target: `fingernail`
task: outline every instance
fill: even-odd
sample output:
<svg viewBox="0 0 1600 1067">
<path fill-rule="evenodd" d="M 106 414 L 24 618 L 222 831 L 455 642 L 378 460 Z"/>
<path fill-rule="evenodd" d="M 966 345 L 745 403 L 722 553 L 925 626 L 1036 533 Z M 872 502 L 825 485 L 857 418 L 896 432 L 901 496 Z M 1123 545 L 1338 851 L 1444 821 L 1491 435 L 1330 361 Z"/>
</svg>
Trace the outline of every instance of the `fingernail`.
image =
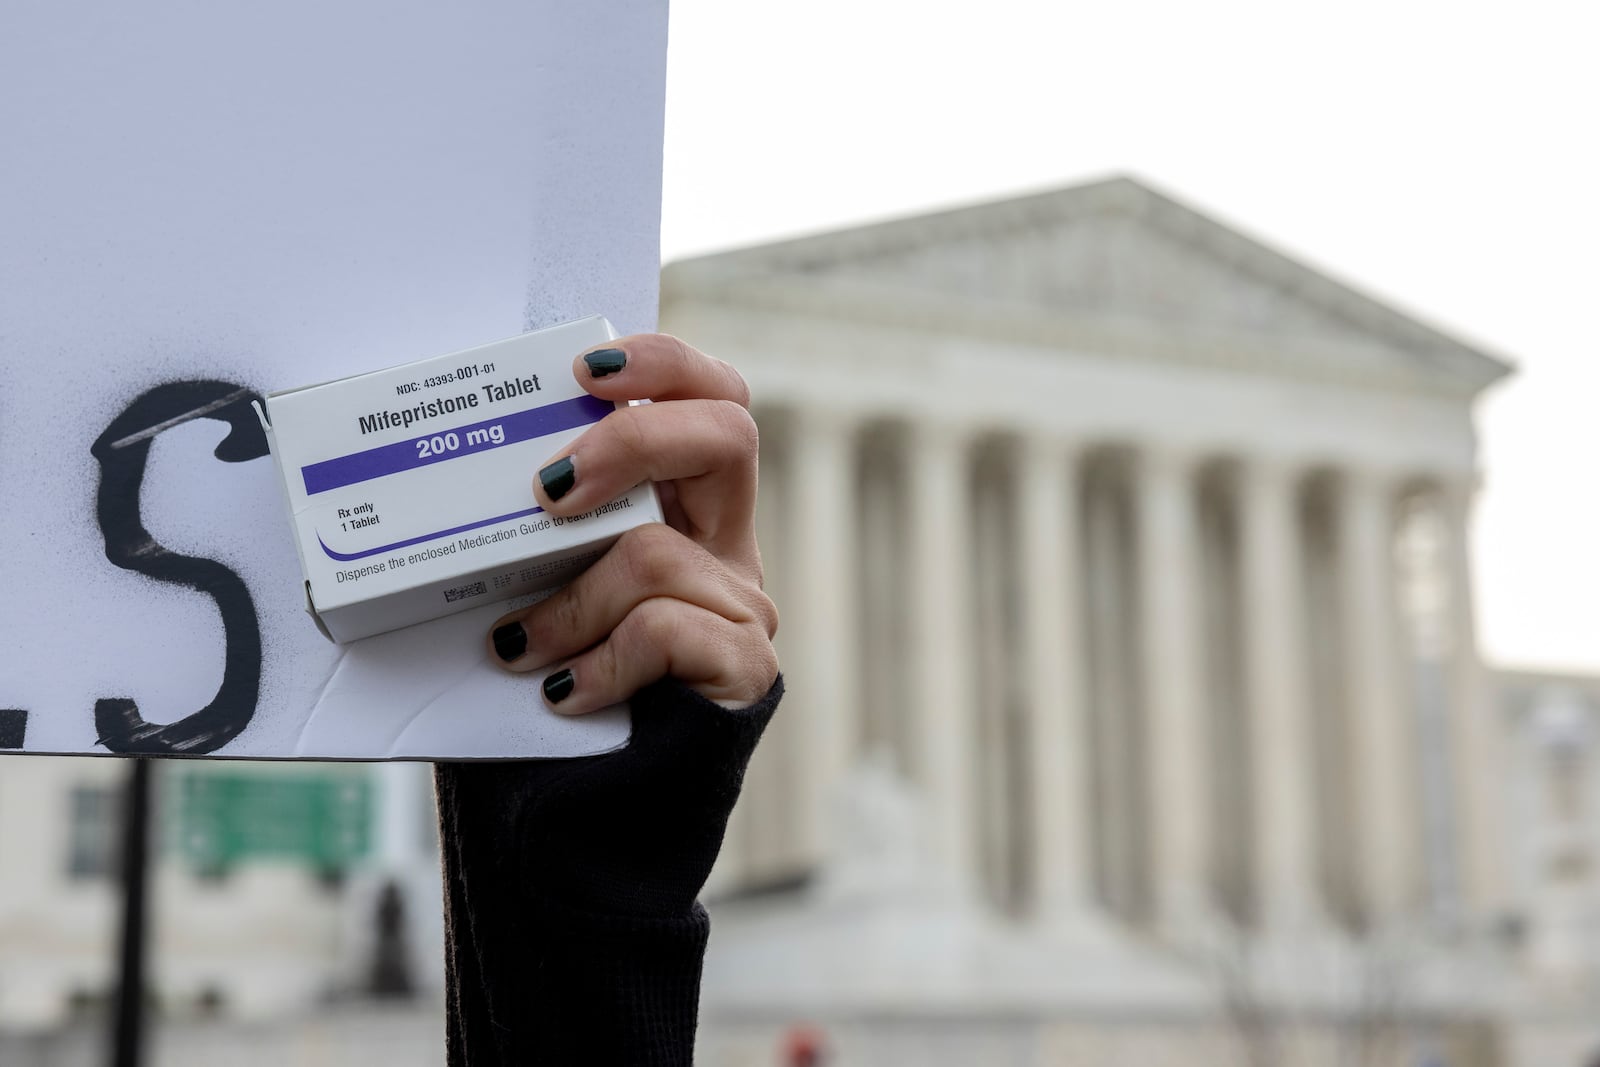
<svg viewBox="0 0 1600 1067">
<path fill-rule="evenodd" d="M 493 631 L 492 640 L 496 653 L 503 661 L 510 662 L 520 658 L 527 650 L 527 635 L 521 623 L 513 622 L 498 627 Z"/>
<path fill-rule="evenodd" d="M 606 348 L 585 354 L 583 358 L 589 368 L 591 375 L 596 378 L 602 378 L 622 370 L 626 364 L 626 355 L 624 351 L 616 348 Z"/>
<path fill-rule="evenodd" d="M 543 693 L 550 704 L 558 704 L 571 694 L 575 686 L 575 680 L 571 669 L 563 669 L 548 676 L 543 683 Z"/>
<path fill-rule="evenodd" d="M 555 501 L 560 499 L 573 488 L 575 481 L 575 470 L 571 456 L 556 461 L 540 470 L 538 476 L 543 487 L 550 500 Z"/>
</svg>

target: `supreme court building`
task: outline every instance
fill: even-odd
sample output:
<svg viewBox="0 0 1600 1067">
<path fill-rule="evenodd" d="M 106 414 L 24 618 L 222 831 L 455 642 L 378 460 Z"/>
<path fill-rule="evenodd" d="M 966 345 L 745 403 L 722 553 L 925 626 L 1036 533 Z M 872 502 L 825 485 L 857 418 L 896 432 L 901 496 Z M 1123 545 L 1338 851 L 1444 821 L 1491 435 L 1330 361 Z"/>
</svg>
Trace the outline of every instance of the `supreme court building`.
<svg viewBox="0 0 1600 1067">
<path fill-rule="evenodd" d="M 737 364 L 750 382 L 762 435 L 760 531 L 790 695 L 754 762 L 709 894 L 714 923 L 703 1002 L 705 1063 L 766 1064 L 784 1029 L 801 1020 L 819 1027 L 839 1064 L 1516 1064 L 1504 1017 L 1520 975 L 1503 778 L 1507 741 L 1476 646 L 1466 537 L 1477 477 L 1472 405 L 1508 366 L 1125 177 L 1115 180 L 690 260 L 664 271 L 661 327 Z"/>
</svg>

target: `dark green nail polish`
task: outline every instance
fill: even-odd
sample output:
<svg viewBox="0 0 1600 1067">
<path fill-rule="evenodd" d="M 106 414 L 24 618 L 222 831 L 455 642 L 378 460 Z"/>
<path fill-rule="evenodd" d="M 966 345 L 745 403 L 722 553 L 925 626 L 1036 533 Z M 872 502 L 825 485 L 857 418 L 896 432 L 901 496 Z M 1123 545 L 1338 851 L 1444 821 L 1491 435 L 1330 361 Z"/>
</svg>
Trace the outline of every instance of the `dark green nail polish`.
<svg viewBox="0 0 1600 1067">
<path fill-rule="evenodd" d="M 542 686 L 545 697 L 552 704 L 560 703 L 571 694 L 575 686 L 575 680 L 571 669 L 563 669 L 552 674 L 546 678 Z"/>
<path fill-rule="evenodd" d="M 622 370 L 626 364 L 626 355 L 624 351 L 616 348 L 607 348 L 588 353 L 583 358 L 590 370 L 591 375 L 596 378 L 602 378 Z"/>
<path fill-rule="evenodd" d="M 496 653 L 503 661 L 510 662 L 519 658 L 526 652 L 527 644 L 526 632 L 520 623 L 513 622 L 500 626 L 493 631 L 492 640 Z"/>
<path fill-rule="evenodd" d="M 538 475 L 545 492 L 552 501 L 559 500 L 571 490 L 575 483 L 575 468 L 570 456 L 556 461 L 540 470 Z"/>
</svg>

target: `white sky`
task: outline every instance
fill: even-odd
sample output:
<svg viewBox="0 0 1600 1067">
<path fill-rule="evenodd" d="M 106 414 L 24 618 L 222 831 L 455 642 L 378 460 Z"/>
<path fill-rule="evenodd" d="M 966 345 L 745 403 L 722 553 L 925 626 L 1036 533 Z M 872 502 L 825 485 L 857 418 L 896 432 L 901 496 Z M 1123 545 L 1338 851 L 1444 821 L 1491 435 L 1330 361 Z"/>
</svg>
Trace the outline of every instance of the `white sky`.
<svg viewBox="0 0 1600 1067">
<path fill-rule="evenodd" d="M 1479 406 L 1486 486 L 1475 527 L 1481 638 L 1491 663 L 1600 669 L 1600 499 L 1592 473 L 1600 450 L 1600 300 L 1600 61 L 1600 4 L 1538 0 L 1513 4 L 1344 1 L 1336 5 L 1232 0 L 1198 3 L 1106 0 L 1093 6 L 1049 1 L 821 0 L 780 5 L 737 0 L 677 0 L 672 11 L 662 254 L 667 258 L 1126 172 L 1138 175 L 1232 225 L 1516 363 L 1520 372 Z"/>
</svg>

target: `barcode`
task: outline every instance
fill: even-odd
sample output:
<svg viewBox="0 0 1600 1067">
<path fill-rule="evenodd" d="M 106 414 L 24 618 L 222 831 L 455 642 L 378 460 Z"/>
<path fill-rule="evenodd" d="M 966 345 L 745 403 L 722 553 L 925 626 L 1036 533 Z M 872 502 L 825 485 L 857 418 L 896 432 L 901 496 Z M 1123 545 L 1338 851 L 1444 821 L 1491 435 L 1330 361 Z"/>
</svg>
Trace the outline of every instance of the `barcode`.
<svg viewBox="0 0 1600 1067">
<path fill-rule="evenodd" d="M 480 581 L 452 589 L 443 590 L 447 603 L 451 603 L 474 596 L 481 595 L 487 591 L 484 581 Z"/>
</svg>

